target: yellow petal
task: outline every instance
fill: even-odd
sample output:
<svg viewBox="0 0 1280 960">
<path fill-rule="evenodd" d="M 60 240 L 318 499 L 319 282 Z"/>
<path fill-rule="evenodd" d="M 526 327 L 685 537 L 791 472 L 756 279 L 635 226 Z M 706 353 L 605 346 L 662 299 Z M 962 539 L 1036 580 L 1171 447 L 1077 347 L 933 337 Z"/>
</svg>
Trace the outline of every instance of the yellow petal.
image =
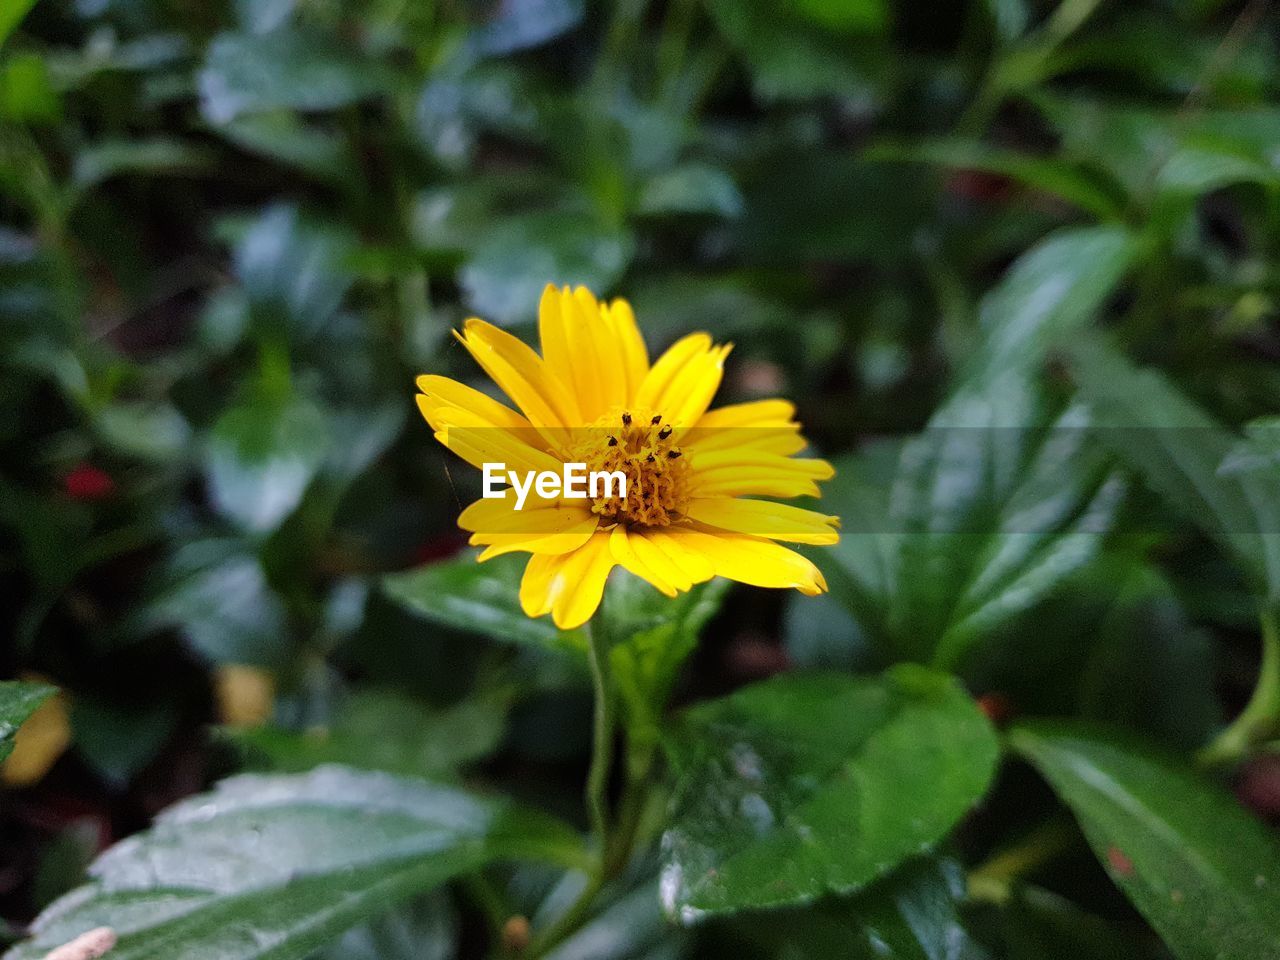
<svg viewBox="0 0 1280 960">
<path fill-rule="evenodd" d="M 753 495 L 786 498 L 805 495 L 820 496 L 817 482 L 834 476 L 834 468 L 825 460 L 785 457 L 756 449 L 749 448 L 709 451 L 689 451 L 690 471 L 689 488 L 694 497 L 733 496 Z"/>
<path fill-rule="evenodd" d="M 504 463 L 507 470 L 562 472 L 563 463 L 543 450 L 533 447 L 520 436 L 503 427 L 494 426 L 469 410 L 453 407 L 436 409 L 433 414 L 439 425 L 435 436 L 447 447 L 472 465 L 482 469 L 485 463 Z"/>
<path fill-rule="evenodd" d="M 645 531 L 645 538 L 674 568 L 680 572 L 690 585 L 710 580 L 715 574 L 713 565 L 700 553 L 690 549 L 671 533 L 668 528 Z"/>
<path fill-rule="evenodd" d="M 690 427 L 702 417 L 718 389 L 723 373 L 723 362 L 733 345 L 714 346 L 709 335 L 698 333 L 683 338 L 666 351 L 649 371 L 637 395 L 637 405 L 660 413 L 665 420 L 678 427 Z"/>
<path fill-rule="evenodd" d="M 664 352 L 649 370 L 636 394 L 636 405 L 667 415 L 667 410 L 663 408 L 663 403 L 669 400 L 668 392 L 672 384 L 686 366 L 697 358 L 705 355 L 713 349 L 712 337 L 705 333 L 695 333 L 683 337 Z"/>
<path fill-rule="evenodd" d="M 709 428 L 704 427 L 700 420 L 699 425 L 685 432 L 681 439 L 681 445 L 687 453 L 701 455 L 713 452 L 731 450 L 739 452 L 767 453 L 785 457 L 799 452 L 807 446 L 798 423 L 778 423 L 767 425 Z"/>
<path fill-rule="evenodd" d="M 539 310 L 539 329 L 545 361 L 548 367 L 574 395 L 583 424 L 589 424 L 612 409 L 624 407 L 629 398 L 623 345 L 616 336 L 611 316 L 586 287 L 556 289 L 550 285 L 544 291 Z"/>
<path fill-rule="evenodd" d="M 625 525 L 617 524 L 610 535 L 610 547 L 614 560 L 625 569 L 650 583 L 669 597 L 675 597 L 679 591 L 668 576 L 664 575 L 664 570 L 670 567 L 669 563 L 662 564 L 660 569 L 642 559 L 636 549 L 635 542 L 644 539 L 637 534 L 629 534 Z"/>
<path fill-rule="evenodd" d="M 516 404 L 534 427 L 555 447 L 564 442 L 564 428 L 582 422 L 577 405 L 572 394 L 534 351 L 517 338 L 481 320 L 473 318 L 466 321 L 462 333 L 454 333 L 490 377 Z"/>
<path fill-rule="evenodd" d="M 530 558 L 521 581 L 519 596 L 522 609 L 527 616 L 535 618 L 550 612 L 552 605 L 552 598 L 550 594 L 551 581 L 566 559 L 565 555 L 546 555 L 536 554 Z"/>
<path fill-rule="evenodd" d="M 563 630 L 574 629 L 589 620 L 599 606 L 607 577 L 615 562 L 609 546 L 610 538 L 608 533 L 598 532 L 576 551 L 566 556 L 551 576 L 547 591 L 550 600 L 553 619 L 557 627 Z"/>
<path fill-rule="evenodd" d="M 828 589 L 823 575 L 811 561 L 792 550 L 766 539 L 707 530 L 696 525 L 671 528 L 672 536 L 689 549 L 700 553 L 710 561 L 717 575 L 755 586 L 778 588 L 795 588 L 808 595 L 815 595 Z"/>
<path fill-rule="evenodd" d="M 692 500 L 687 510 L 688 517 L 714 527 L 728 531 L 790 542 L 814 545 L 831 545 L 838 542 L 839 517 L 822 514 L 790 505 L 757 500 L 718 497 Z"/>
<path fill-rule="evenodd" d="M 555 502 L 541 508 L 525 507 L 522 511 L 507 510 L 505 514 L 494 514 L 487 504 L 506 504 L 497 500 L 483 500 L 469 506 L 458 523 L 466 529 L 464 522 L 477 525 L 469 541 L 472 545 L 489 547 L 479 557 L 480 562 L 514 551 L 526 551 L 537 554 L 559 554 L 573 552 L 583 545 L 598 527 L 598 518 L 585 502 Z"/>
<path fill-rule="evenodd" d="M 436 375 L 420 375 L 415 382 L 421 393 L 418 398 L 419 408 L 433 429 L 440 429 L 433 419 L 434 412 L 442 408 L 460 408 L 468 410 L 489 423 L 515 431 L 528 441 L 531 425 L 527 419 L 496 400 L 477 390 L 449 378 Z"/>
<path fill-rule="evenodd" d="M 768 399 L 728 405 L 708 411 L 698 420 L 698 428 L 717 429 L 784 425 L 793 422 L 796 407 L 788 401 L 780 399 Z"/>
<path fill-rule="evenodd" d="M 649 360 L 647 348 L 637 324 L 630 304 L 622 299 L 616 299 L 606 306 L 602 306 L 603 315 L 609 323 L 621 356 L 621 369 L 625 386 L 624 393 L 628 403 L 635 397 L 649 370 Z"/>
</svg>

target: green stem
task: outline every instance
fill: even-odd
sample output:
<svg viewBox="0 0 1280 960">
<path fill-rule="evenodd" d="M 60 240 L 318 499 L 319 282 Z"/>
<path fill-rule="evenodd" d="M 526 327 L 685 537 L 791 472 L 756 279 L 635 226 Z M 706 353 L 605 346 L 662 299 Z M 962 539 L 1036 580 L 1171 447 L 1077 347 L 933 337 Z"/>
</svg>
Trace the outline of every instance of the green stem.
<svg viewBox="0 0 1280 960">
<path fill-rule="evenodd" d="M 608 815 L 607 792 L 609 776 L 612 764 L 614 724 L 613 707 L 608 680 L 608 654 L 605 633 L 588 622 L 583 628 L 587 640 L 589 665 L 593 687 L 594 701 L 592 756 L 586 784 L 586 801 L 590 826 L 597 850 L 603 859 L 608 833 Z"/>
<path fill-rule="evenodd" d="M 1262 638 L 1262 662 L 1257 682 L 1248 704 L 1232 723 L 1208 746 L 1200 752 L 1199 759 L 1203 764 L 1214 765 L 1233 762 L 1240 759 L 1255 744 L 1275 734 L 1280 726 L 1280 634 L 1275 611 L 1267 609 L 1260 615 Z"/>
<path fill-rule="evenodd" d="M 999 851 L 984 863 L 969 872 L 967 884 L 969 898 L 976 901 L 1002 904 L 1007 901 L 1017 880 L 1051 861 L 1068 848 L 1076 836 L 1073 826 L 1066 820 L 1051 820 L 1036 828 L 1016 843 Z"/>
<path fill-rule="evenodd" d="M 542 956 L 579 928 L 590 915 L 590 911 L 607 878 L 606 863 L 610 842 L 607 791 L 613 756 L 614 724 L 613 703 L 608 678 L 608 644 L 603 630 L 589 622 L 581 628 L 587 640 L 588 662 L 592 681 L 594 700 L 592 755 L 586 783 L 585 798 L 595 854 L 584 888 L 572 904 L 552 923 L 536 935 L 526 954 L 530 959 Z"/>
</svg>

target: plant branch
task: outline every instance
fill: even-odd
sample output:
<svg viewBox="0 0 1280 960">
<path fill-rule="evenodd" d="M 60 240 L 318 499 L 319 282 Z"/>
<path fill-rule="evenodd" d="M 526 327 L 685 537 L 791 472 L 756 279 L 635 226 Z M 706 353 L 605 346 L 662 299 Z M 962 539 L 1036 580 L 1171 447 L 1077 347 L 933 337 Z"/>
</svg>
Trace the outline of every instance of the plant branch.
<svg viewBox="0 0 1280 960">
<path fill-rule="evenodd" d="M 1262 638 L 1262 660 L 1258 678 L 1252 696 L 1242 712 L 1220 735 L 1199 754 L 1199 760 L 1206 765 L 1217 765 L 1237 761 L 1255 744 L 1275 734 L 1280 726 L 1280 630 L 1275 611 L 1269 608 L 1260 615 Z"/>
</svg>

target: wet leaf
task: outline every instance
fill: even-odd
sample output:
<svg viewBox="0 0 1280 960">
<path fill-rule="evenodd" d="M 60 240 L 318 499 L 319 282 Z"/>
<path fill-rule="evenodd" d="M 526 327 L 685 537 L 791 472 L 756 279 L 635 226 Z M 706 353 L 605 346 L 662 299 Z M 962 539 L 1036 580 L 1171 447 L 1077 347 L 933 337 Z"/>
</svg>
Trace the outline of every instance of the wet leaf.
<svg viewBox="0 0 1280 960">
<path fill-rule="evenodd" d="M 647 215 L 682 214 L 703 214 L 731 218 L 741 215 L 743 207 L 742 196 L 731 176 L 721 169 L 704 164 L 691 164 L 680 166 L 653 177 L 643 186 L 638 203 L 638 212 Z"/>
<path fill-rule="evenodd" d="M 258 557 L 246 551 L 243 543 L 229 540 L 194 540 L 179 547 L 170 559 L 153 597 L 137 615 L 133 629 L 141 633 L 168 628 L 177 629 L 196 650 L 213 662 L 280 666 L 287 662 L 291 649 L 284 605 L 271 589 Z"/>
<path fill-rule="evenodd" d="M 1280 848 L 1272 834 L 1238 805 L 1236 801 L 1183 760 L 1104 728 L 1062 723 L 1021 724 L 1009 733 L 1009 745 L 1036 766 L 1075 814 L 1097 856 L 1116 883 L 1148 919 L 1181 960 L 1254 960 L 1275 955 L 1280 936 L 1280 904 L 1275 895 Z"/>
<path fill-rule="evenodd" d="M 496 6 L 495 14 L 485 23 L 474 30 L 470 39 L 477 51 L 485 55 L 503 55 L 540 45 L 554 39 L 578 25 L 584 14 L 583 0 L 504 0 Z"/>
<path fill-rule="evenodd" d="M 877 677 L 794 675 L 775 678 L 688 710 L 681 735 L 670 748 L 677 779 L 670 826 L 663 840 L 662 898 L 667 911 L 687 923 L 709 914 L 814 901 L 827 893 L 854 893 L 939 841 L 984 794 L 994 774 L 999 751 L 994 732 L 974 704 L 951 678 L 906 664 Z"/>
<path fill-rule="evenodd" d="M 297 508 L 307 488 L 323 464 L 329 449 L 329 425 L 320 409 L 302 397 L 275 398 L 250 396 L 246 401 L 225 411 L 213 427 L 204 456 L 211 500 L 218 511 L 251 533 L 261 534 L 274 530 Z"/>
<path fill-rule="evenodd" d="M 847 960 L 984 960 L 988 953 L 972 938 L 960 920 L 959 907 L 965 895 L 964 875 L 958 864 L 947 860 L 923 860 L 910 863 L 854 897 L 830 897 L 809 908 L 777 911 L 744 919 L 741 930 L 752 938 L 752 945 L 767 946 L 796 960 L 829 960 L 835 956 Z"/>
<path fill-rule="evenodd" d="M 1072 368 L 1085 400 L 1089 403 L 1100 439 L 1120 458 L 1140 474 L 1147 485 L 1234 556 L 1265 596 L 1272 602 L 1280 600 L 1280 479 L 1273 470 L 1233 472 L 1229 466 L 1240 439 L 1212 418 L 1158 371 L 1134 368 L 1123 356 L 1098 342 L 1085 341 L 1072 350 Z"/>
<path fill-rule="evenodd" d="M 344 230 L 316 224 L 303 218 L 294 206 L 276 205 L 268 208 L 249 225 L 236 246 L 234 257 L 236 273 L 252 305 L 255 319 L 264 330 L 274 333 L 282 329 L 300 338 L 315 335 L 331 322 L 354 280 L 348 261 L 355 244 Z"/>
<path fill-rule="evenodd" d="M 211 41 L 199 80 L 202 112 L 212 124 L 229 123 L 242 115 L 286 108 L 306 111 L 329 110 L 355 103 L 385 90 L 387 79 L 383 69 L 354 55 L 350 45 L 342 45 L 330 36 L 283 29 L 262 35 L 223 33 Z"/>
<path fill-rule="evenodd" d="M 719 610 L 729 583 L 721 578 L 697 585 L 674 600 L 668 600 L 649 585 L 619 570 L 610 580 L 603 610 L 609 636 L 617 640 L 610 652 L 611 678 L 622 704 L 629 735 L 635 744 L 651 747 L 657 746 L 662 717 L 679 669 L 695 649 L 703 626 Z M 623 605 L 627 590 L 642 595 L 641 604 Z"/>
<path fill-rule="evenodd" d="M 599 295 L 606 296 L 629 264 L 635 247 L 631 234 L 611 229 L 580 215 L 548 213 L 506 219 L 494 227 L 461 268 L 458 275 L 471 310 L 496 324 L 507 325 L 533 318 L 541 292 L 547 283 L 587 286 Z"/>
<path fill-rule="evenodd" d="M 574 652 L 581 657 L 584 648 L 579 631 L 563 632 L 557 629 L 548 617 L 534 619 L 526 616 L 519 606 L 518 587 L 526 557 L 507 555 L 480 564 L 475 561 L 475 551 L 467 550 L 455 558 L 383 577 L 383 590 L 393 600 L 432 622 L 467 632 L 478 633 L 498 641 L 530 644 L 541 648 Z"/>
<path fill-rule="evenodd" d="M 331 722 L 300 733 L 264 727 L 229 734 L 246 753 L 251 765 L 279 772 L 302 772 L 327 763 L 339 763 L 356 768 L 440 779 L 456 777 L 462 767 L 484 757 L 497 748 L 505 732 L 507 704 L 495 699 L 474 698 L 443 710 L 434 710 L 407 696 L 389 691 L 360 691 L 340 706 Z"/>
<path fill-rule="evenodd" d="M 90 929 L 108 925 L 120 936 L 112 960 L 137 960 L 162 954 L 237 960 L 300 960 L 350 926 L 455 876 L 500 859 L 523 858 L 573 865 L 580 859 L 578 837 L 572 830 L 543 814 L 448 787 L 332 766 L 299 776 L 242 775 L 222 782 L 210 793 L 187 799 L 162 814 L 151 829 L 109 849 L 90 869 L 90 884 L 53 903 L 32 925 L 32 939 L 6 953 L 6 960 L 37 958 Z"/>
</svg>

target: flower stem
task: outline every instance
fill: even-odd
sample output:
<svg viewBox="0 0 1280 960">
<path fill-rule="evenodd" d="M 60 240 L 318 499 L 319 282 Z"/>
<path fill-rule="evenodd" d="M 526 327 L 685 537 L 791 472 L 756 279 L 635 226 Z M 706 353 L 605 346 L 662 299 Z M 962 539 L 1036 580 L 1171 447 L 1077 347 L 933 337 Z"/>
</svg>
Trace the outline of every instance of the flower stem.
<svg viewBox="0 0 1280 960">
<path fill-rule="evenodd" d="M 586 799 L 590 828 L 598 854 L 603 860 L 608 834 L 608 814 L 607 791 L 612 761 L 614 725 L 613 705 L 608 676 L 608 655 L 606 638 L 602 629 L 589 622 L 582 627 L 586 637 L 594 697 L 592 756 L 586 784 Z"/>
<path fill-rule="evenodd" d="M 1254 744 L 1275 733 L 1280 725 L 1280 634 L 1275 611 L 1269 608 L 1260 615 L 1262 638 L 1262 661 L 1257 682 L 1249 702 L 1233 722 L 1198 755 L 1202 764 L 1215 765 L 1233 762 L 1240 759 Z"/>
</svg>

